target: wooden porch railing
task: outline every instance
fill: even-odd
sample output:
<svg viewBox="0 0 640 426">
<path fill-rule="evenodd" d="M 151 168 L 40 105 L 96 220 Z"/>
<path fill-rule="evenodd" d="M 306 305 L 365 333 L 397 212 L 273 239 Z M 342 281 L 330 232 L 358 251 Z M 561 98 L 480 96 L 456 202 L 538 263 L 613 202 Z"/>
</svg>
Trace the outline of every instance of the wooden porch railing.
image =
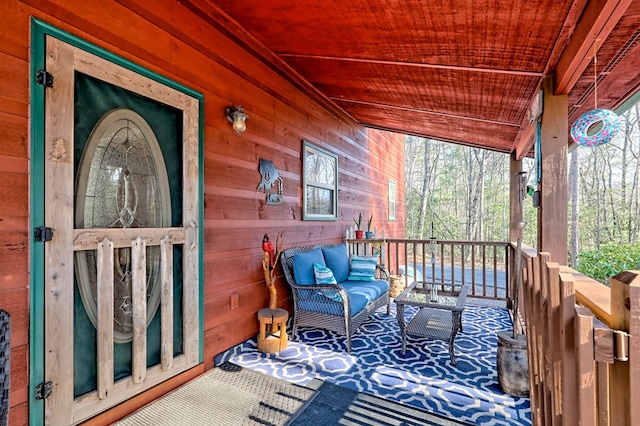
<svg viewBox="0 0 640 426">
<path fill-rule="evenodd" d="M 361 254 L 376 254 L 392 275 L 402 275 L 406 286 L 421 276 L 426 280 L 447 284 L 471 283 L 471 290 L 468 297 L 500 300 L 510 302 L 512 295 L 512 287 L 510 283 L 510 269 L 509 264 L 511 257 L 510 243 L 504 242 L 446 241 L 437 241 L 434 260 L 432 263 L 432 254 L 430 248 L 430 240 L 404 239 L 379 239 L 363 240 L 347 239 L 350 253 Z"/>
<path fill-rule="evenodd" d="M 527 336 L 532 415 L 534 425 L 631 425 L 640 424 L 640 324 L 640 271 L 626 271 L 612 278 L 610 288 L 569 268 L 550 261 L 548 253 L 537 253 L 530 248 L 522 251 L 523 286 L 520 299 L 524 315 Z"/>
<path fill-rule="evenodd" d="M 548 253 L 539 253 L 525 246 L 521 252 L 522 285 L 519 290 L 519 310 L 524 322 L 519 328 L 526 332 L 527 339 L 532 417 L 534 425 L 579 425 L 610 426 L 640 424 L 640 364 L 640 271 L 626 271 L 612 278 L 610 288 L 569 268 L 550 261 Z M 509 306 L 512 300 L 515 257 L 515 244 L 496 242 L 437 241 L 435 263 L 431 262 L 430 240 L 386 239 L 382 240 L 347 240 L 350 253 L 378 255 L 391 274 L 403 274 L 406 284 L 415 277 L 417 269 L 426 279 L 446 283 L 472 282 L 473 297 L 506 300 Z"/>
</svg>

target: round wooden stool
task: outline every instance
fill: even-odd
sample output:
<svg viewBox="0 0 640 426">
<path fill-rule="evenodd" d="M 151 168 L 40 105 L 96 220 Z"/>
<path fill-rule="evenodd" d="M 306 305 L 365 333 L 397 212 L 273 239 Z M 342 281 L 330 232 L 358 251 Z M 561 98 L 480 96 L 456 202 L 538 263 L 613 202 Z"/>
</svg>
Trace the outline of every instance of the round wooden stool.
<svg viewBox="0 0 640 426">
<path fill-rule="evenodd" d="M 260 325 L 258 339 L 258 350 L 262 352 L 271 353 L 278 352 L 287 348 L 288 340 L 286 329 L 286 324 L 288 317 L 288 311 L 279 308 L 275 309 L 266 308 L 258 311 L 258 318 Z"/>
</svg>

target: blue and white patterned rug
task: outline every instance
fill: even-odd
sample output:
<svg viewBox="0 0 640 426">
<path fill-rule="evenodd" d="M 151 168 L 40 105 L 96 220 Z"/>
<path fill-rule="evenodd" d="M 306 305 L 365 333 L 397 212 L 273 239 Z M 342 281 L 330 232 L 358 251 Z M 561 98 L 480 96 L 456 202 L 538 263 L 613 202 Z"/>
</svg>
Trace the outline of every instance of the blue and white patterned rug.
<svg viewBox="0 0 640 426">
<path fill-rule="evenodd" d="M 463 333 L 458 333 L 455 342 L 456 367 L 450 366 L 447 342 L 409 337 L 405 356 L 401 352 L 401 337 L 395 314 L 395 303 L 390 316 L 384 308 L 377 311 L 353 336 L 351 354 L 346 354 L 346 340 L 334 333 L 319 329 L 299 328 L 296 338 L 290 342 L 287 349 L 277 354 L 265 354 L 258 351 L 255 339 L 247 341 L 216 357 L 216 366 L 226 361 L 297 384 L 303 385 L 316 378 L 341 386 L 411 406 L 444 416 L 477 425 L 532 425 L 529 398 L 517 398 L 503 393 L 498 385 L 496 366 L 497 334 L 511 329 L 509 314 L 505 309 L 467 306 L 463 314 Z M 410 319 L 415 312 L 414 307 L 405 307 L 405 317 Z"/>
</svg>

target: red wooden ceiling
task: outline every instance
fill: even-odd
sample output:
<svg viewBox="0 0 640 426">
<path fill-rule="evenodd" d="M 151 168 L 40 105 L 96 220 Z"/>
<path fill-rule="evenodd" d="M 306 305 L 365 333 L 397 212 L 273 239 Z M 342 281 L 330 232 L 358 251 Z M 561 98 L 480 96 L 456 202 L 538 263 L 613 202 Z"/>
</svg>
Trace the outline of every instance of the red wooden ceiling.
<svg viewBox="0 0 640 426">
<path fill-rule="evenodd" d="M 583 51 L 588 42 L 571 38 L 586 38 L 591 28 L 599 38 L 603 33 L 606 40 L 599 40 L 598 69 L 602 70 L 598 84 L 599 107 L 614 108 L 635 92 L 640 82 L 640 50 L 633 41 L 640 33 L 640 0 L 597 0 L 593 7 L 606 11 L 592 24 L 589 20 L 593 13 L 584 10 L 588 0 L 454 0 L 445 2 L 421 0 L 243 0 L 183 0 L 187 5 L 205 16 L 214 25 L 228 34 L 329 107 L 367 126 L 508 152 L 514 150 L 525 132 L 528 110 L 544 76 L 554 71 L 564 52 L 581 43 Z M 579 79 L 568 87 L 570 122 L 593 105 L 593 68 L 590 64 L 586 69 L 577 67 Z"/>
</svg>

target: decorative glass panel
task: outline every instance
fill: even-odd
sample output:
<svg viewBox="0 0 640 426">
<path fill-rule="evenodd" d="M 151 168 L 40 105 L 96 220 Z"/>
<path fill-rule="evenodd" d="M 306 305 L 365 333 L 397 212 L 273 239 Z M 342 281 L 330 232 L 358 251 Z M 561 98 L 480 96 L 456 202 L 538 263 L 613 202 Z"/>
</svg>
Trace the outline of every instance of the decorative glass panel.
<svg viewBox="0 0 640 426">
<path fill-rule="evenodd" d="M 106 113 L 92 131 L 82 156 L 76 182 L 76 229 L 105 228 L 143 228 L 168 227 L 171 222 L 171 210 L 169 194 L 169 185 L 162 153 L 154 133 L 143 118 L 131 110 L 119 109 Z M 132 269 L 131 248 L 114 248 L 114 341 L 121 343 L 132 340 Z M 96 292 L 97 278 L 96 250 L 76 251 L 76 274 L 83 303 L 90 319 L 95 326 L 97 322 Z M 160 297 L 159 273 L 160 263 L 160 251 L 158 246 L 146 247 L 147 305 L 147 323 L 151 321 L 159 305 Z"/>
<path fill-rule="evenodd" d="M 337 215 L 338 171 L 337 166 L 338 159 L 336 155 L 313 145 L 303 140 L 303 184 L 304 188 L 303 209 L 303 218 L 306 220 L 337 220 Z"/>
</svg>

